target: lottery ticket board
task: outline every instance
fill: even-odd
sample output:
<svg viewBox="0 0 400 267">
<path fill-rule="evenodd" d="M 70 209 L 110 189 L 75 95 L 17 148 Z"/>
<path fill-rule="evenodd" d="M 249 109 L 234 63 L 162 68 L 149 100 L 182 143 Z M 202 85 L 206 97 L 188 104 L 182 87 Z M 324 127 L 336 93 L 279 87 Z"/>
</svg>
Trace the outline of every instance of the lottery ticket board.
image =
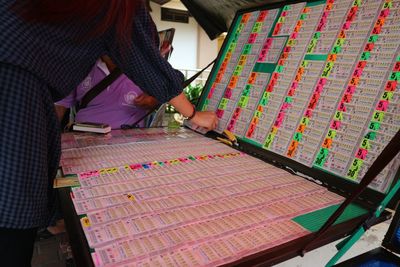
<svg viewBox="0 0 400 267">
<path fill-rule="evenodd" d="M 71 189 L 68 196 L 88 247 L 91 266 L 212 266 L 237 263 L 256 258 L 264 253 L 270 258 L 287 244 L 305 244 L 305 239 L 315 232 L 344 199 L 321 185 L 290 173 L 240 151 L 186 129 L 168 130 L 158 129 L 115 131 L 103 136 L 88 134 L 63 134 L 61 165 L 65 174 L 77 174 L 80 186 Z M 400 72 L 400 0 L 329 0 L 325 1 L 299 1 L 286 5 L 276 4 L 238 12 L 205 88 L 205 92 L 199 104 L 201 110 L 215 111 L 220 119 L 217 132 L 227 129 L 239 137 L 240 141 L 305 166 L 334 174 L 336 178 L 357 182 L 400 127 L 400 92 L 398 83 Z M 384 194 L 394 178 L 400 161 L 398 156 L 379 176 L 371 187 Z M 362 217 L 368 213 L 367 206 L 353 205 L 339 224 Z M 302 248 L 292 247 L 292 257 Z"/>
<path fill-rule="evenodd" d="M 312 168 L 325 171 L 350 181 L 359 182 L 373 162 L 400 127 L 400 0 L 328 0 L 297 2 L 283 6 L 272 6 L 240 12 L 236 15 L 216 63 L 211 73 L 199 106 L 200 110 L 215 111 L 220 120 L 217 130 L 220 133 L 227 128 L 243 141 L 285 157 Z M 400 165 L 399 154 L 379 175 L 369 187 L 384 194 L 395 177 Z"/>
<path fill-rule="evenodd" d="M 246 257 L 307 236 L 314 231 L 298 218 L 313 212 L 334 208 L 343 201 L 342 197 L 317 184 L 283 170 L 212 139 L 195 133 L 187 129 L 180 129 L 172 132 L 161 129 L 113 131 L 108 137 L 81 133 L 64 135 L 63 140 L 67 148 L 63 149 L 61 162 L 64 173 L 76 173 L 79 180 L 79 186 L 71 189 L 70 197 L 89 248 L 93 266 L 212 266 L 231 263 Z M 359 207 L 352 214 L 353 218 L 365 214 L 367 210 Z"/>
</svg>

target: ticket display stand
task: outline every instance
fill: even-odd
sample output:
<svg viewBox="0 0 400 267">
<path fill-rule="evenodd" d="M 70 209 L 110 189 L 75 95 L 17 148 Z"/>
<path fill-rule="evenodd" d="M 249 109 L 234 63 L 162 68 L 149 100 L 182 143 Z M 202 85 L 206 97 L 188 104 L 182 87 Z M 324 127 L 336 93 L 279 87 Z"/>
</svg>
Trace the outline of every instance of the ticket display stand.
<svg viewBox="0 0 400 267">
<path fill-rule="evenodd" d="M 72 244 L 76 252 L 87 254 L 74 258 L 83 260 L 83 266 L 198 266 L 275 264 L 300 254 L 329 217 L 352 192 L 400 128 L 400 6 L 400 0 L 328 0 L 324 1 L 291 1 L 238 11 L 205 86 L 196 109 L 215 112 L 220 119 L 216 131 L 203 136 L 185 128 L 175 130 L 159 129 L 112 131 L 107 137 L 84 134 L 67 134 L 63 136 L 63 152 L 61 163 L 64 174 L 78 174 L 80 187 L 61 190 L 68 231 L 72 233 Z M 396 155 L 376 177 L 367 189 L 348 206 L 333 226 L 307 249 L 313 249 L 350 234 L 371 215 L 399 179 L 400 156 Z M 382 212 L 373 223 L 389 218 L 388 212 Z"/>
<path fill-rule="evenodd" d="M 379 266 L 379 263 L 382 266 L 400 266 L 400 256 L 399 258 L 400 250 L 400 206 L 398 206 L 395 215 L 382 243 L 382 246 L 345 261 L 334 266 L 346 267 L 355 266 L 359 267 L 364 266 L 370 266 L 372 265 Z"/>
</svg>

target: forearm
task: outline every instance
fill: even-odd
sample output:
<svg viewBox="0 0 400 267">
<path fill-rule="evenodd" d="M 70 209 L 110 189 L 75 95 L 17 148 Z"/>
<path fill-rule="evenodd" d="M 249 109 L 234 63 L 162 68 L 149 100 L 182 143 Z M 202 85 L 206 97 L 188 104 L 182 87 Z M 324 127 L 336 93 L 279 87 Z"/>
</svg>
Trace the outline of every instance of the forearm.
<svg viewBox="0 0 400 267">
<path fill-rule="evenodd" d="M 171 99 L 169 102 L 175 109 L 185 117 L 188 117 L 192 115 L 193 111 L 193 106 L 183 93 L 182 93 L 177 96 Z"/>
<path fill-rule="evenodd" d="M 199 111 L 194 113 L 194 108 L 192 104 L 191 104 L 183 93 L 180 94 L 169 101 L 170 104 L 174 106 L 176 110 L 180 112 L 184 117 L 190 117 L 191 122 L 197 125 L 205 128 L 209 130 L 212 130 L 216 128 L 218 123 L 218 119 L 215 113 L 210 111 Z"/>
</svg>

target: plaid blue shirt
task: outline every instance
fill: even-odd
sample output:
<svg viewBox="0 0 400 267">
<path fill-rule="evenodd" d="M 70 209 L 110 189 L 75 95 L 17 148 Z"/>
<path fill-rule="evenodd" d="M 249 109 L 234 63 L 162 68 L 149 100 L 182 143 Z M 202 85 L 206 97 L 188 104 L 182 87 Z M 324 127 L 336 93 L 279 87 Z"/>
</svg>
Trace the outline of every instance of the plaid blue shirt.
<svg viewBox="0 0 400 267">
<path fill-rule="evenodd" d="M 145 91 L 163 103 L 182 92 L 183 75 L 172 68 L 168 62 L 161 57 L 155 42 L 156 33 L 154 23 L 146 10 L 142 7 L 136 16 L 133 31 L 133 42 L 124 52 L 120 51 L 115 36 L 115 29 L 111 29 L 100 37 L 90 38 L 77 42 L 77 39 L 92 29 L 90 23 L 86 25 L 71 24 L 60 26 L 49 26 L 41 24 L 33 25 L 23 22 L 8 10 L 13 1 L 0 0 L 0 121 L 2 128 L 0 135 L 0 227 L 15 228 L 31 228 L 46 224 L 53 205 L 52 181 L 58 166 L 60 151 L 58 122 L 53 107 L 53 102 L 59 100 L 67 95 L 85 78 L 96 61 L 102 54 L 108 54 L 125 73 L 130 78 Z"/>
</svg>

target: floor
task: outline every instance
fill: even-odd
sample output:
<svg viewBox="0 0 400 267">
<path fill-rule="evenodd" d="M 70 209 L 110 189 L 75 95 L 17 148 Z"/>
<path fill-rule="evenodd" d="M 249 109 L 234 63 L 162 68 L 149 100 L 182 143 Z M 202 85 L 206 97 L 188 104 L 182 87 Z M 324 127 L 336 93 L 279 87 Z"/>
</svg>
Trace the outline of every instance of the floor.
<svg viewBox="0 0 400 267">
<path fill-rule="evenodd" d="M 38 241 L 35 244 L 34 253 L 32 263 L 32 267 L 75 267 L 73 262 L 71 250 L 69 246 L 67 234 L 64 233 L 50 238 Z M 275 266 L 278 267 L 307 267 L 311 266 L 315 267 L 324 266 L 336 252 L 335 246 L 338 242 L 334 242 L 318 249 L 307 253 L 304 257 L 296 257 Z M 390 221 L 386 221 L 371 228 L 350 250 L 342 259 L 343 260 L 348 259 L 380 246 L 383 238 L 389 227 Z"/>
<path fill-rule="evenodd" d="M 67 233 L 56 235 L 47 239 L 37 240 L 35 243 L 32 261 L 32 267 L 73 267 L 75 266 L 73 262 L 71 249 L 70 248 Z"/>
<path fill-rule="evenodd" d="M 309 252 L 303 257 L 299 256 L 291 259 L 280 264 L 276 265 L 276 267 L 307 267 L 311 266 L 316 267 L 321 267 L 325 266 L 328 261 L 335 255 L 337 251 L 335 245 L 340 242 L 338 241 L 319 248 L 315 250 Z M 362 237 L 342 258 L 339 262 L 349 259 L 368 251 L 379 247 L 389 227 L 391 221 L 387 221 L 374 226 L 365 233 Z"/>
</svg>

